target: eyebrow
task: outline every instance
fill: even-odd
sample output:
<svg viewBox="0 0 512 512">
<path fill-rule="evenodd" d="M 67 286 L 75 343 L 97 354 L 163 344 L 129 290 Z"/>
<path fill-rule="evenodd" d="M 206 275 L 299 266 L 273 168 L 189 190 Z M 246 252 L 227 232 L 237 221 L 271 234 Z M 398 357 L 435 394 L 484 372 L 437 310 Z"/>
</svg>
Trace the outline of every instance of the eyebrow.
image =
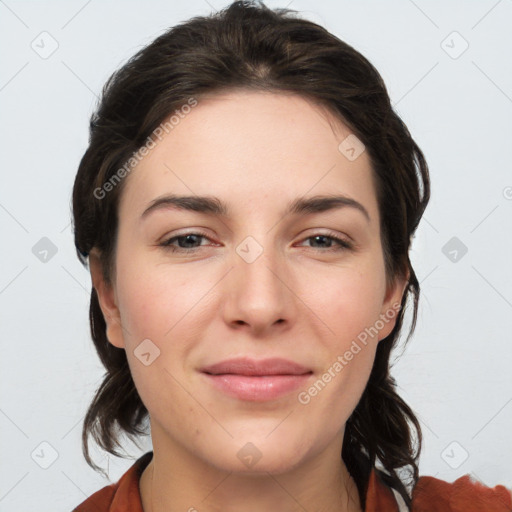
<svg viewBox="0 0 512 512">
<path fill-rule="evenodd" d="M 141 215 L 141 219 L 145 218 L 152 212 L 163 209 L 175 209 L 187 211 L 191 211 L 225 217 L 229 217 L 230 211 L 228 205 L 215 196 L 181 196 L 170 194 L 154 199 Z M 283 216 L 289 214 L 304 215 L 324 212 L 345 207 L 353 208 L 361 212 L 369 222 L 370 216 L 366 208 L 359 202 L 349 197 L 341 195 L 318 195 L 310 197 L 300 197 L 290 202 L 283 213 Z"/>
</svg>

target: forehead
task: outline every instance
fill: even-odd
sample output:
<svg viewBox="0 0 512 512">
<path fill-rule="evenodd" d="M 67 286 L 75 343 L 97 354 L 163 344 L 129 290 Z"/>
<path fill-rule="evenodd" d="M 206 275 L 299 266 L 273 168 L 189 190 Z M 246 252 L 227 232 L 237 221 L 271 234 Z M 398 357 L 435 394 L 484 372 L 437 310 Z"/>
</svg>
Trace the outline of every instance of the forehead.
<svg viewBox="0 0 512 512">
<path fill-rule="evenodd" d="M 365 202 L 368 210 L 376 210 L 373 176 L 368 155 L 364 152 L 354 160 L 350 160 L 339 148 L 341 142 L 351 135 L 351 130 L 326 109 L 303 97 L 293 94 L 241 90 L 220 93 L 200 98 L 196 106 L 173 118 L 173 128 L 163 135 L 156 145 L 138 164 L 127 178 L 121 201 L 121 211 L 124 203 L 130 205 L 130 212 L 141 212 L 146 204 L 165 193 L 219 196 L 239 205 L 288 202 L 299 196 L 340 192 Z"/>
</svg>

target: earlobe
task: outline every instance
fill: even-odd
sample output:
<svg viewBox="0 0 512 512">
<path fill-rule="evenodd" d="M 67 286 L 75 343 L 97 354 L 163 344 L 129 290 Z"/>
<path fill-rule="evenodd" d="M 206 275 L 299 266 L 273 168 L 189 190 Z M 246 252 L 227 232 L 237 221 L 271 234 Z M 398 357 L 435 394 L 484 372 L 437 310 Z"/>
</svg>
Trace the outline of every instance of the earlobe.
<svg viewBox="0 0 512 512">
<path fill-rule="evenodd" d="M 120 313 L 118 308 L 117 301 L 113 284 L 105 282 L 102 265 L 99 253 L 95 248 L 89 253 L 89 266 L 91 274 L 92 284 L 96 292 L 106 325 L 106 334 L 108 339 L 111 344 L 119 348 L 125 348 L 125 344 L 123 336 Z"/>
</svg>

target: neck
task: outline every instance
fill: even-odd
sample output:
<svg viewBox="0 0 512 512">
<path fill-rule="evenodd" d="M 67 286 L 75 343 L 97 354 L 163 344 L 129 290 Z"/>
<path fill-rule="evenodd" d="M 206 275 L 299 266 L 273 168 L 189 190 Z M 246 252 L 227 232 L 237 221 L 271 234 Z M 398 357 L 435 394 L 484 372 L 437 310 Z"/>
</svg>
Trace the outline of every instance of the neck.
<svg viewBox="0 0 512 512">
<path fill-rule="evenodd" d="M 141 495 L 144 512 L 259 512 L 263 510 L 279 510 L 283 512 L 302 512 L 306 510 L 318 510 L 324 512 L 362 512 L 357 487 L 340 456 L 334 457 L 325 453 L 291 470 L 277 474 L 266 472 L 246 474 L 224 471 L 196 458 L 191 454 L 174 450 L 170 453 L 156 449 L 153 454 L 153 458 L 141 476 L 140 485 Z"/>
</svg>

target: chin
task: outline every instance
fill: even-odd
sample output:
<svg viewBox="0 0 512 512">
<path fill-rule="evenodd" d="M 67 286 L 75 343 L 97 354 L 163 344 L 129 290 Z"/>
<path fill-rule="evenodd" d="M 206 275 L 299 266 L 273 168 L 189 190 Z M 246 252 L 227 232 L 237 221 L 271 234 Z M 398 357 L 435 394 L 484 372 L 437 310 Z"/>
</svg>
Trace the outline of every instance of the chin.
<svg viewBox="0 0 512 512">
<path fill-rule="evenodd" d="M 258 436 L 249 436 L 245 435 L 231 440 L 225 443 L 216 444 L 217 449 L 215 453 L 210 452 L 207 456 L 210 463 L 222 470 L 243 474 L 263 475 L 269 473 L 278 474 L 288 472 L 300 464 L 308 452 L 302 438 L 295 439 L 289 435 L 276 436 L 272 439 L 273 434 L 269 435 L 266 431 Z"/>
<path fill-rule="evenodd" d="M 271 455 L 262 454 L 260 459 L 255 458 L 252 462 L 250 461 L 245 462 L 238 459 L 238 457 L 220 461 L 213 461 L 218 468 L 227 471 L 239 474 L 257 476 L 264 476 L 269 474 L 282 474 L 291 471 L 301 463 L 302 458 L 296 453 L 285 453 L 281 452 L 275 452 Z"/>
</svg>

